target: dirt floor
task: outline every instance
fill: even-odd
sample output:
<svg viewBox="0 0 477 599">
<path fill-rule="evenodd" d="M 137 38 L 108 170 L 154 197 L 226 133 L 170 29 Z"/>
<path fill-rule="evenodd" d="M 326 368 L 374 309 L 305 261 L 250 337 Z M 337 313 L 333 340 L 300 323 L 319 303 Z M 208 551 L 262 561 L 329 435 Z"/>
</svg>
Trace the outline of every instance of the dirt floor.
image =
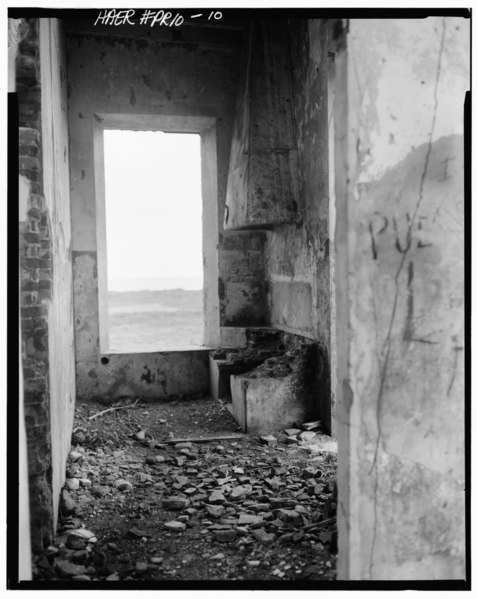
<svg viewBox="0 0 477 599">
<path fill-rule="evenodd" d="M 151 403 L 138 399 L 130 409 L 131 400 L 107 406 L 92 402 L 77 404 L 72 445 L 67 467 L 67 482 L 62 492 L 58 535 L 42 556 L 35 556 L 34 576 L 36 580 L 109 581 L 196 581 L 331 580 L 335 579 L 336 545 L 336 449 L 333 441 L 318 431 L 278 431 L 271 436 L 243 435 L 224 403 L 205 398 L 183 398 L 172 401 Z M 234 438 L 209 441 L 179 442 L 184 438 L 230 436 Z M 98 415 L 109 407 L 120 408 Z"/>
</svg>

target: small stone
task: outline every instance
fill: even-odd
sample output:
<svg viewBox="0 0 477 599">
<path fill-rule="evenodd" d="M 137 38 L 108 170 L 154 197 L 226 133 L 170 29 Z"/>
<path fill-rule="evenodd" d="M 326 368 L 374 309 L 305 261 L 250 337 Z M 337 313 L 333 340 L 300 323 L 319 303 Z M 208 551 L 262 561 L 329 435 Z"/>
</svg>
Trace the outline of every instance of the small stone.
<svg viewBox="0 0 477 599">
<path fill-rule="evenodd" d="M 87 488 L 91 487 L 92 483 L 92 482 L 90 479 L 86 478 L 80 478 L 79 481 L 81 486 L 85 488 Z"/>
<path fill-rule="evenodd" d="M 273 477 L 275 478 L 269 478 L 265 479 L 265 484 L 270 488 L 273 490 L 277 490 L 282 484 L 279 478 L 277 477 Z"/>
<path fill-rule="evenodd" d="M 232 529 L 228 529 L 224 530 L 220 530 L 214 531 L 214 534 L 216 541 L 221 542 L 227 543 L 232 542 L 234 541 L 237 535 L 236 531 Z"/>
<path fill-rule="evenodd" d="M 187 477 L 181 476 L 174 476 L 173 478 L 175 482 L 175 485 L 177 485 L 177 488 L 181 488 L 187 484 L 189 480 Z"/>
<path fill-rule="evenodd" d="M 233 488 L 229 498 L 231 499 L 229 500 L 234 500 L 244 496 L 249 495 L 252 493 L 252 489 L 251 485 L 240 485 Z"/>
<path fill-rule="evenodd" d="M 284 522 L 296 522 L 300 517 L 299 513 L 295 510 L 285 509 L 286 508 L 281 508 L 277 510 L 277 512 L 278 518 Z"/>
<path fill-rule="evenodd" d="M 93 532 L 84 528 L 79 528 L 71 532 L 71 534 L 81 537 L 87 540 L 91 540 L 96 535 Z"/>
<path fill-rule="evenodd" d="M 120 581 L 120 577 L 118 573 L 116 572 L 115 572 L 107 576 L 105 580 L 108 581 Z"/>
<path fill-rule="evenodd" d="M 306 479 L 314 478 L 315 475 L 317 471 L 315 468 L 310 467 L 306 467 L 303 471 L 303 477 Z"/>
<path fill-rule="evenodd" d="M 240 514 L 238 524 L 239 526 L 251 524 L 256 524 L 260 523 L 264 520 L 261 516 L 246 514 Z"/>
<path fill-rule="evenodd" d="M 87 541 L 83 538 L 72 533 L 68 535 L 66 542 L 66 546 L 71 549 L 76 550 L 78 550 L 83 549 L 86 545 Z"/>
<path fill-rule="evenodd" d="M 76 462 L 82 459 L 83 458 L 83 454 L 81 452 L 72 450 L 74 451 L 70 451 L 69 456 L 68 456 L 70 461 L 75 462 Z"/>
<path fill-rule="evenodd" d="M 139 574 L 143 574 L 147 572 L 148 570 L 148 564 L 147 562 L 137 561 L 135 565 L 136 569 L 136 572 Z"/>
<path fill-rule="evenodd" d="M 91 488 L 91 493 L 96 497 L 102 497 L 108 494 L 110 490 L 111 489 L 107 486 L 103 485 L 93 485 Z"/>
<path fill-rule="evenodd" d="M 66 487 L 70 490 L 78 490 L 80 486 L 80 482 L 79 479 L 75 478 L 68 478 L 66 481 Z"/>
<path fill-rule="evenodd" d="M 189 516 L 187 515 L 182 515 L 177 518 L 177 521 L 181 522 L 186 523 L 189 521 Z"/>
<path fill-rule="evenodd" d="M 244 474 L 244 470 L 240 467 L 234 467 L 233 470 L 234 474 L 238 475 L 242 475 Z"/>
<path fill-rule="evenodd" d="M 218 518 L 224 514 L 225 510 L 226 509 L 222 506 L 218 505 L 209 505 L 211 506 L 206 506 L 206 510 L 209 516 L 213 518 Z"/>
<path fill-rule="evenodd" d="M 283 432 L 288 436 L 294 436 L 300 433 L 301 431 L 301 429 L 295 428 L 291 428 L 289 429 L 285 429 Z"/>
<path fill-rule="evenodd" d="M 252 531 L 252 534 L 256 540 L 264 544 L 272 543 L 275 539 L 275 535 L 271 533 L 267 533 L 262 527 L 261 529 L 257 529 Z"/>
<path fill-rule="evenodd" d="M 176 443 L 174 446 L 176 450 L 185 449 L 191 449 L 192 447 L 192 443 L 190 442 L 178 442 L 180 443 Z"/>
<path fill-rule="evenodd" d="M 298 435 L 301 442 L 306 444 L 311 442 L 316 439 L 317 434 L 311 431 L 305 431 L 303 432 L 302 432 Z"/>
<path fill-rule="evenodd" d="M 301 423 L 301 428 L 306 431 L 311 431 L 319 429 L 321 426 L 321 421 L 312 421 L 314 422 Z"/>
<path fill-rule="evenodd" d="M 137 538 L 147 538 L 152 536 L 151 534 L 137 527 L 132 527 L 134 528 L 129 529 L 127 534 L 132 537 Z"/>
<path fill-rule="evenodd" d="M 222 445 L 217 445 L 215 449 L 218 453 L 224 453 L 225 451 L 225 447 Z"/>
<path fill-rule="evenodd" d="M 68 514 L 76 511 L 77 505 L 75 501 L 74 501 L 69 493 L 66 489 L 62 489 L 60 501 L 60 508 L 62 512 Z"/>
<path fill-rule="evenodd" d="M 225 559 L 225 555 L 223 553 L 219 553 L 209 558 L 212 560 L 221 560 Z"/>
<path fill-rule="evenodd" d="M 150 558 L 150 562 L 157 565 L 163 563 L 164 559 L 163 557 L 159 557 L 155 556 Z"/>
<path fill-rule="evenodd" d="M 260 565 L 260 561 L 258 560 L 251 560 L 247 561 L 248 566 L 253 567 L 258 567 Z"/>
<path fill-rule="evenodd" d="M 187 525 L 183 523 L 178 521 L 170 521 L 165 523 L 164 522 L 164 527 L 168 530 L 170 530 L 174 532 L 181 532 L 185 530 Z"/>
<path fill-rule="evenodd" d="M 184 490 L 184 492 L 185 494 L 190 495 L 194 495 L 192 494 L 196 493 L 197 489 L 196 487 L 190 487 Z"/>
<path fill-rule="evenodd" d="M 146 435 L 145 431 L 144 430 L 140 430 L 134 435 L 137 440 L 144 440 Z"/>
<path fill-rule="evenodd" d="M 131 491 L 133 487 L 133 486 L 128 480 L 124 479 L 120 479 L 115 482 L 115 487 L 120 491 Z"/>
<path fill-rule="evenodd" d="M 277 438 L 272 435 L 266 435 L 260 437 L 260 442 L 269 446 L 273 446 L 276 445 L 277 441 L 278 441 Z"/>
<path fill-rule="evenodd" d="M 76 581 L 90 581 L 91 579 L 91 577 L 86 574 L 80 574 L 82 575 L 78 575 L 72 576 L 71 580 Z"/>
<path fill-rule="evenodd" d="M 179 496 L 172 496 L 162 500 L 162 508 L 170 510 L 181 510 L 185 508 L 189 505 L 189 501 L 187 498 Z"/>
<path fill-rule="evenodd" d="M 66 560 L 57 559 L 55 562 L 56 569 L 61 576 L 68 577 L 86 574 L 86 570 L 84 566 L 80 565 L 74 564 Z"/>
<path fill-rule="evenodd" d="M 209 503 L 213 504 L 222 503 L 225 501 L 225 498 L 221 491 L 213 491 L 209 497 L 208 499 Z"/>
<path fill-rule="evenodd" d="M 299 442 L 297 436 L 293 435 L 294 436 L 290 436 L 285 439 L 285 443 L 288 445 L 298 444 Z"/>
<path fill-rule="evenodd" d="M 48 556 L 53 556 L 58 554 L 59 552 L 59 548 L 53 545 L 51 545 L 46 549 L 45 554 Z"/>
</svg>

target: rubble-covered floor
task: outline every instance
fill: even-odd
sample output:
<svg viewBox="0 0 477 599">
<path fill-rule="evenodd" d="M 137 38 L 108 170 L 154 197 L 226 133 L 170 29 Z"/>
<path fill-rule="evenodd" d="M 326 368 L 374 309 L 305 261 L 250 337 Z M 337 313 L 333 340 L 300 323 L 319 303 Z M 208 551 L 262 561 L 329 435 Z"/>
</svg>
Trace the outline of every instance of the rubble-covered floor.
<svg viewBox="0 0 477 599">
<path fill-rule="evenodd" d="M 110 411 L 90 419 L 108 407 L 96 402 L 77 403 L 72 446 L 67 467 L 67 482 L 62 494 L 58 535 L 42 556 L 35 556 L 34 575 L 36 580 L 156 581 L 331 580 L 335 579 L 336 543 L 336 452 L 334 442 L 318 433 L 277 432 L 266 441 L 255 435 L 243 435 L 224 404 L 207 398 L 183 398 L 173 401 L 152 403 L 138 400 L 132 408 Z M 176 443 L 178 439 L 193 437 L 214 437 L 237 435 L 237 439 Z M 109 407 L 121 407 L 132 404 L 129 400 Z"/>
</svg>

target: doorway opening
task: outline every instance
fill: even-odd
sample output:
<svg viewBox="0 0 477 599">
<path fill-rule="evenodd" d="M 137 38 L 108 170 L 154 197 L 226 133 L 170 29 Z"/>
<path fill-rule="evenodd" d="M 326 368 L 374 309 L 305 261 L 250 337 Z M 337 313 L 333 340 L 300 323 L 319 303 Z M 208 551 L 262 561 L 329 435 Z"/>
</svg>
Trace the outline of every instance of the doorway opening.
<svg viewBox="0 0 477 599">
<path fill-rule="evenodd" d="M 166 133 L 162 131 L 145 131 L 110 129 L 104 131 L 104 164 L 109 351 L 133 353 L 202 346 L 204 341 L 202 218 L 200 135 L 191 133 Z"/>
</svg>

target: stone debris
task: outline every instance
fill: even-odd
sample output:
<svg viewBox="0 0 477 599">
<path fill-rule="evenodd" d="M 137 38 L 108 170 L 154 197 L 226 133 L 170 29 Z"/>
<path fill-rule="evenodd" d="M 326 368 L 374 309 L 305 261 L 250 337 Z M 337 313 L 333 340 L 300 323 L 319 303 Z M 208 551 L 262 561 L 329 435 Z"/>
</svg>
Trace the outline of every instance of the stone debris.
<svg viewBox="0 0 477 599">
<path fill-rule="evenodd" d="M 83 458 L 83 453 L 79 451 L 71 450 L 68 457 L 71 462 L 77 462 L 82 460 Z"/>
<path fill-rule="evenodd" d="M 314 440 L 315 440 L 317 436 L 315 432 L 309 431 L 303 431 L 305 432 L 301 432 L 298 436 L 301 442 L 304 443 L 310 443 Z"/>
<path fill-rule="evenodd" d="M 164 509 L 176 511 L 182 510 L 189 505 L 189 499 L 179 496 L 172 496 L 168 498 L 162 500 L 162 506 Z"/>
<path fill-rule="evenodd" d="M 135 566 L 137 574 L 145 574 L 148 570 L 148 563 L 146 562 L 141 561 L 137 561 Z"/>
<path fill-rule="evenodd" d="M 68 535 L 66 542 L 66 546 L 71 549 L 78 550 L 82 549 L 86 547 L 87 541 L 86 539 L 80 536 L 74 534 L 74 532 Z"/>
<path fill-rule="evenodd" d="M 277 444 L 278 440 L 277 438 L 272 435 L 263 435 L 265 436 L 260 436 L 260 442 L 269 446 L 273 446 Z"/>
<path fill-rule="evenodd" d="M 208 502 L 211 504 L 220 504 L 224 502 L 225 498 L 221 491 L 213 491 L 209 497 L 208 498 Z"/>
<path fill-rule="evenodd" d="M 223 553 L 219 553 L 209 558 L 212 560 L 221 560 L 225 559 L 225 555 Z"/>
<path fill-rule="evenodd" d="M 271 533 L 267 533 L 264 528 L 260 528 L 252 531 L 252 534 L 255 539 L 261 543 L 268 543 L 266 544 L 273 542 L 275 539 L 275 534 Z"/>
<path fill-rule="evenodd" d="M 230 529 L 227 529 L 223 530 L 218 530 L 214 532 L 215 539 L 219 542 L 226 543 L 230 543 L 234 541 L 235 541 L 237 534 L 236 530 Z"/>
<path fill-rule="evenodd" d="M 66 489 L 62 489 L 60 499 L 60 509 L 62 512 L 67 514 L 75 512 L 77 508 L 77 504 L 73 499 L 70 494 Z"/>
<path fill-rule="evenodd" d="M 60 576 L 69 577 L 80 575 L 86 574 L 86 569 L 84 565 L 77 565 L 63 559 L 55 559 L 55 565 L 57 570 Z"/>
<path fill-rule="evenodd" d="M 80 486 L 80 480 L 77 478 L 70 478 L 66 480 L 66 483 L 65 483 L 68 490 L 78 490 Z"/>
<path fill-rule="evenodd" d="M 181 532 L 185 530 L 186 528 L 186 524 L 182 522 L 176 521 L 171 521 L 164 523 L 164 527 L 168 530 L 170 530 L 174 532 Z"/>
<path fill-rule="evenodd" d="M 239 514 L 238 526 L 241 526 L 251 524 L 258 524 L 263 522 L 263 517 L 261 516 L 252 515 L 248 514 Z"/>
<path fill-rule="evenodd" d="M 61 493 L 58 537 L 34 562 L 35 579 L 107 580 L 112 581 L 181 579 L 190 575 L 190 568 L 204 568 L 203 563 L 208 563 L 212 579 L 225 577 L 235 580 L 256 576 L 263 578 L 305 578 L 311 576 L 306 568 L 323 555 L 320 567 L 331 580 L 334 563 L 330 558 L 330 548 L 336 552 L 336 487 L 334 483 L 336 460 L 332 439 L 301 426 L 290 428 L 275 435 L 249 436 L 212 443 L 193 443 L 186 439 L 189 431 L 179 431 L 183 439 L 169 444 L 155 442 L 147 446 L 130 437 L 130 427 L 122 450 L 106 444 L 99 447 L 86 444 L 68 461 L 67 470 L 74 473 Z M 255 575 L 247 574 L 247 568 L 253 568 Z M 161 455 L 154 453 L 161 444 Z M 84 438 L 92 438 L 87 431 Z"/>
<path fill-rule="evenodd" d="M 312 422 L 303 423 L 302 422 L 301 427 L 304 431 L 314 431 L 320 429 L 321 425 L 321 421 L 314 421 Z"/>
<path fill-rule="evenodd" d="M 123 479 L 119 480 L 115 482 L 115 487 L 120 491 L 131 491 L 133 487 L 132 483 L 127 480 Z"/>
<path fill-rule="evenodd" d="M 135 527 L 133 527 L 127 531 L 127 534 L 131 537 L 135 538 L 152 537 L 151 533 L 148 532 L 142 529 Z"/>
<path fill-rule="evenodd" d="M 300 430 L 302 429 L 295 428 L 291 428 L 289 429 L 285 429 L 283 432 L 288 436 L 295 436 L 303 431 Z"/>
</svg>

